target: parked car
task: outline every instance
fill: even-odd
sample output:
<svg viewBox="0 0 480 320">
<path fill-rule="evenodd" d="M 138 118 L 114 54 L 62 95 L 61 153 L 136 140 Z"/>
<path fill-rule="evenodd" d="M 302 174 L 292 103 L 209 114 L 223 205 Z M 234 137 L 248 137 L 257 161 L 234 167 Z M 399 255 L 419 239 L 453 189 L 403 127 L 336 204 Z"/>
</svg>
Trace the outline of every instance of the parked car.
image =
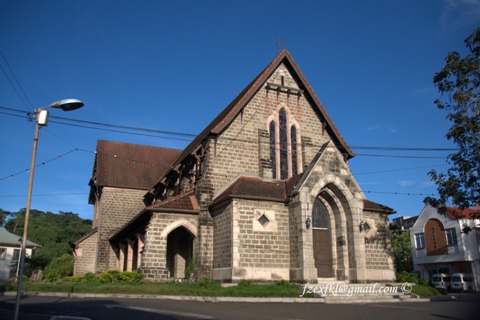
<svg viewBox="0 0 480 320">
<path fill-rule="evenodd" d="M 450 286 L 452 291 L 469 292 L 473 292 L 475 288 L 474 287 L 474 280 L 472 275 L 470 274 L 459 273 L 455 273 L 451 275 L 451 279 Z"/>
<path fill-rule="evenodd" d="M 444 289 L 448 291 L 450 290 L 451 275 L 443 273 L 433 274 L 431 281 L 434 287 L 437 288 Z"/>
</svg>

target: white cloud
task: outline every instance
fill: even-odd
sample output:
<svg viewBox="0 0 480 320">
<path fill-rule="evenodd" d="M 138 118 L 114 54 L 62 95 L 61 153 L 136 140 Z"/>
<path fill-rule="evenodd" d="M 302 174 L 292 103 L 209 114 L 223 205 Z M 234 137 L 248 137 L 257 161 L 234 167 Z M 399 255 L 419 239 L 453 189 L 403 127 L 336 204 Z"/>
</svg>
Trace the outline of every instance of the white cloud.
<svg viewBox="0 0 480 320">
<path fill-rule="evenodd" d="M 396 182 L 398 183 L 400 187 L 408 187 L 413 185 L 416 183 L 412 180 L 400 180 Z"/>
<path fill-rule="evenodd" d="M 392 126 L 387 126 L 380 124 L 375 124 L 368 126 L 366 129 L 370 131 L 371 130 L 386 131 L 391 133 L 395 133 L 398 131 L 398 127 Z"/>
<path fill-rule="evenodd" d="M 454 27 L 454 28 L 463 26 L 479 20 L 480 14 L 480 0 L 443 0 L 444 5 L 441 20 L 443 26 L 450 28 Z"/>
</svg>

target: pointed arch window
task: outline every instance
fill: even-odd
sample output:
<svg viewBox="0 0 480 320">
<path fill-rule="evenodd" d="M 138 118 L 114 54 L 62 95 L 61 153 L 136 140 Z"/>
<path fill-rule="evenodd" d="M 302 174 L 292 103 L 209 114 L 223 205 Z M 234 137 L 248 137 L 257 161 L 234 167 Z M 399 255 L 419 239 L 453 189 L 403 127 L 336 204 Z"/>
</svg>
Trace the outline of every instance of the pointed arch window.
<svg viewBox="0 0 480 320">
<path fill-rule="evenodd" d="M 294 175 L 298 174 L 298 164 L 297 145 L 297 133 L 296 126 L 294 125 L 292 125 L 290 130 L 291 134 L 291 143 L 292 163 L 292 174 Z"/>
<path fill-rule="evenodd" d="M 288 178 L 288 145 L 287 122 L 287 118 L 286 113 L 284 108 L 281 108 L 279 114 L 279 133 L 280 163 L 280 177 L 282 181 Z"/>
<path fill-rule="evenodd" d="M 271 121 L 269 127 L 269 132 L 270 132 L 269 136 L 270 140 L 270 157 L 272 161 L 272 176 L 275 180 L 276 178 L 276 139 L 275 135 L 276 131 L 276 126 L 274 121 Z"/>
<path fill-rule="evenodd" d="M 295 121 L 286 107 L 281 107 L 275 115 L 271 116 L 268 126 L 269 130 L 270 150 L 270 156 L 272 163 L 272 178 L 284 180 L 301 172 L 299 168 L 300 168 L 301 159 L 299 150 L 300 146 L 298 139 L 299 135 L 298 131 L 299 127 L 298 123 Z"/>
</svg>

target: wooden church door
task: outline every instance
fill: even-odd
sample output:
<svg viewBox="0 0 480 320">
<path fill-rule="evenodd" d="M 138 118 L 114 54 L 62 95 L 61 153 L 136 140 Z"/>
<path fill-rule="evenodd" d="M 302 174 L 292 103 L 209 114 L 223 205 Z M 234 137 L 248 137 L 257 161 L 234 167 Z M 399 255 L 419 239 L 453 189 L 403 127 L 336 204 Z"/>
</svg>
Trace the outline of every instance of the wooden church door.
<svg viewBox="0 0 480 320">
<path fill-rule="evenodd" d="M 313 244 L 313 251 L 315 263 L 315 267 L 317 268 L 317 276 L 322 278 L 333 277 L 332 266 L 333 261 L 332 257 L 331 234 L 331 227 L 329 215 L 327 209 L 321 200 L 317 198 L 315 201 L 312 213 L 312 222 Z"/>
</svg>

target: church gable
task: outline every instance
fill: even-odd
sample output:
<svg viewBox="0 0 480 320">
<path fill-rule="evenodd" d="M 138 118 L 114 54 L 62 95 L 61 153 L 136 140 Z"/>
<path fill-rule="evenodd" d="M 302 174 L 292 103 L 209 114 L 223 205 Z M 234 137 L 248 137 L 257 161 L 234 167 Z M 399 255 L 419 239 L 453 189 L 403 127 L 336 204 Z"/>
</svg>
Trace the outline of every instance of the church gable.
<svg viewBox="0 0 480 320">
<path fill-rule="evenodd" d="M 209 184 L 208 188 L 214 192 L 239 175 L 252 175 L 267 179 L 279 179 L 284 180 L 302 172 L 304 168 L 313 158 L 320 147 L 327 141 L 332 141 L 346 159 L 353 157 L 353 153 L 341 136 L 305 78 L 288 52 L 283 50 L 200 134 L 184 151 L 172 167 L 147 194 L 145 199 L 147 206 L 154 201 L 178 194 L 176 185 L 180 179 L 180 171 L 187 159 L 196 159 L 196 164 L 189 166 L 190 171 L 195 171 L 192 185 Z M 206 172 L 210 181 L 197 181 L 200 177 L 204 180 Z M 204 205 L 211 201 L 212 193 L 207 200 Z"/>
</svg>

